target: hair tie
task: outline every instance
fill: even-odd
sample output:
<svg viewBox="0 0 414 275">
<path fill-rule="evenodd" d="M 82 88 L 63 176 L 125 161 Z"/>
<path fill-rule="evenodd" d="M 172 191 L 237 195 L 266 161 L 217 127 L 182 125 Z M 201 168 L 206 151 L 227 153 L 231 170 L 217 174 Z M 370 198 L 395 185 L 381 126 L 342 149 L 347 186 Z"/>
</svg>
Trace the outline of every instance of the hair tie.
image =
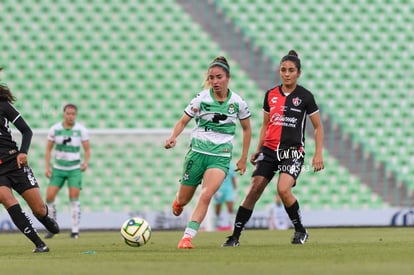
<svg viewBox="0 0 414 275">
<path fill-rule="evenodd" d="M 228 72 L 230 71 L 228 66 L 226 64 L 219 62 L 214 62 L 210 64 L 209 69 L 213 67 L 213 66 L 217 66 L 217 65 L 223 68 Z"/>
</svg>

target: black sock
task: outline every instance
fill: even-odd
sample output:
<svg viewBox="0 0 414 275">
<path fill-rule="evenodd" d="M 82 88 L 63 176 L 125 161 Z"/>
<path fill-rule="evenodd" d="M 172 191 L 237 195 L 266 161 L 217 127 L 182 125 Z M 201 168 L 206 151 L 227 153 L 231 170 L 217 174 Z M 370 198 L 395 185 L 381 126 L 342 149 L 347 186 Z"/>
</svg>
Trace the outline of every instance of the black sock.
<svg viewBox="0 0 414 275">
<path fill-rule="evenodd" d="M 250 218 L 252 214 L 253 210 L 250 210 L 241 206 L 239 206 L 239 208 L 237 212 L 232 236 L 238 239 L 240 239 L 239 238 L 244 227 Z"/>
<path fill-rule="evenodd" d="M 49 213 L 48 208 L 45 204 L 46 213 L 47 214 L 42 217 L 39 216 L 33 213 L 34 216 L 43 224 L 44 224 L 48 217 L 48 211 Z"/>
<path fill-rule="evenodd" d="M 302 224 L 301 219 L 299 204 L 297 200 L 296 200 L 294 204 L 289 207 L 286 207 L 285 205 L 285 209 L 291 221 L 295 228 L 295 231 L 301 232 L 305 232 L 306 231 Z"/>
<path fill-rule="evenodd" d="M 8 208 L 7 210 L 12 220 L 18 229 L 37 246 L 45 245 L 43 241 L 40 238 L 36 231 L 33 227 L 31 222 L 29 218 L 21 208 L 19 204 L 17 204 Z"/>
<path fill-rule="evenodd" d="M 36 215 L 34 215 L 45 227 L 48 231 L 54 234 L 60 233 L 59 232 L 60 230 L 58 225 L 55 220 L 48 216 L 48 208 L 49 207 L 45 206 L 46 210 L 46 215 L 42 217 L 40 217 Z"/>
</svg>

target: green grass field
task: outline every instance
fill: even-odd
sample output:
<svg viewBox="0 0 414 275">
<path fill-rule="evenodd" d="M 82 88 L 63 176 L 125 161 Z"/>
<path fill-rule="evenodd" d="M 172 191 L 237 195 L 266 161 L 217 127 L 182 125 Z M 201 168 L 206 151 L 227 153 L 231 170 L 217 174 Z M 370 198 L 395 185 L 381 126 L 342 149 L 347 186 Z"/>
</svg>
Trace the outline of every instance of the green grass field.
<svg viewBox="0 0 414 275">
<path fill-rule="evenodd" d="M 33 246 L 21 233 L 0 233 L 0 274 L 137 274 L 266 274 L 414 274 L 414 228 L 336 228 L 334 229 L 309 229 L 310 239 L 305 245 L 290 245 L 291 231 L 246 230 L 242 235 L 240 247 L 222 248 L 221 244 L 229 232 L 200 232 L 192 243 L 197 247 L 192 250 L 178 250 L 176 246 L 182 235 L 182 231 L 153 231 L 151 239 L 147 245 L 137 248 L 130 247 L 123 243 L 118 232 L 82 232 L 80 239 L 70 239 L 67 233 L 62 233 L 47 241 L 52 252 L 34 255 L 31 251 Z"/>
</svg>

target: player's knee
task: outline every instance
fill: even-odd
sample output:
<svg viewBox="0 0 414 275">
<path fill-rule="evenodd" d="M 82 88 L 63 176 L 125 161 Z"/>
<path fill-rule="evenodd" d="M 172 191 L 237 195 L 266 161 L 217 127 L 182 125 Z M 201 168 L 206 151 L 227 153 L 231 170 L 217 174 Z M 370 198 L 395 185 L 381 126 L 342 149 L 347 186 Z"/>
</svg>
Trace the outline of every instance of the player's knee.
<svg viewBox="0 0 414 275">
<path fill-rule="evenodd" d="M 248 195 L 249 196 L 253 198 L 259 198 L 263 192 L 265 186 L 262 185 L 264 184 L 259 183 L 256 183 L 252 184 L 249 192 Z"/>
<path fill-rule="evenodd" d="M 214 195 L 210 192 L 203 192 L 200 194 L 199 201 L 204 203 L 206 204 L 209 204 L 213 196 Z"/>
<path fill-rule="evenodd" d="M 288 188 L 279 187 L 278 189 L 278 193 L 282 201 L 285 202 L 286 200 L 292 196 L 291 190 L 292 189 Z"/>
<path fill-rule="evenodd" d="M 37 216 L 38 217 L 42 217 L 46 216 L 47 212 L 46 205 L 42 204 L 36 204 L 31 207 L 33 215 Z"/>
</svg>

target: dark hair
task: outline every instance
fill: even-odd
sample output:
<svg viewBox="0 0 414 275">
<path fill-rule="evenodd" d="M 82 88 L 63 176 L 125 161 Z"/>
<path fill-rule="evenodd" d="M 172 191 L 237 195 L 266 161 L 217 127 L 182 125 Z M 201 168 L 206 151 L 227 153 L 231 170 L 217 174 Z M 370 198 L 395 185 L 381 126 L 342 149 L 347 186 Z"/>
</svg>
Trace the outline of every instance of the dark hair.
<svg viewBox="0 0 414 275">
<path fill-rule="evenodd" d="M 70 104 L 66 104 L 63 109 L 64 113 L 65 112 L 67 108 L 71 108 L 75 109 L 76 113 L 77 111 L 78 110 L 76 105 L 74 104 L 68 103 Z"/>
<path fill-rule="evenodd" d="M 13 103 L 16 99 L 11 92 L 8 86 L 4 84 L 0 84 L 0 101 L 7 101 L 11 103 Z"/>
<path fill-rule="evenodd" d="M 216 66 L 219 66 L 225 70 L 228 76 L 230 75 L 230 66 L 227 61 L 225 57 L 221 56 L 217 56 L 211 63 L 210 62 L 209 69 Z"/>
<path fill-rule="evenodd" d="M 221 67 L 226 73 L 227 77 L 230 77 L 230 66 L 227 61 L 225 57 L 221 56 L 217 56 L 219 57 L 214 58 L 212 62 L 211 63 L 210 62 L 209 69 L 213 67 Z M 208 79 L 208 71 L 205 79 L 204 82 L 204 88 L 206 88 L 210 87 L 210 85 Z"/>
<path fill-rule="evenodd" d="M 296 51 L 294 50 L 290 50 L 287 55 L 286 55 L 281 59 L 280 64 L 286 61 L 292 61 L 295 65 L 298 71 L 300 72 L 301 70 L 301 62 Z"/>
</svg>

